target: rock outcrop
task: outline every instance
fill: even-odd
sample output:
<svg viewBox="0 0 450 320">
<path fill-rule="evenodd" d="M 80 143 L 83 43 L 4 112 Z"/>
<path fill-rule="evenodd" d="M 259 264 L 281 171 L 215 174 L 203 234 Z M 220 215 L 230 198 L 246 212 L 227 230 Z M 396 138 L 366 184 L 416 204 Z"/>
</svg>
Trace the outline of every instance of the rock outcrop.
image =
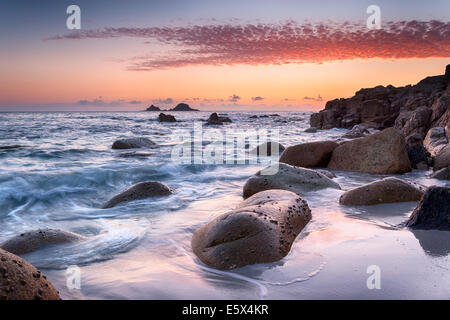
<svg viewBox="0 0 450 320">
<path fill-rule="evenodd" d="M 83 237 L 77 234 L 71 232 L 55 229 L 39 229 L 23 233 L 12 238 L 0 245 L 0 248 L 17 255 L 20 255 L 32 252 L 40 249 L 46 246 L 51 245 L 74 242 L 83 239 Z"/>
<path fill-rule="evenodd" d="M 176 118 L 172 115 L 161 113 L 160 113 L 158 117 L 158 121 L 161 122 L 176 122 Z"/>
<path fill-rule="evenodd" d="M 208 125 L 222 125 L 225 123 L 229 123 L 233 122 L 227 117 L 220 116 L 216 113 L 212 113 L 208 119 L 206 123 Z"/>
<path fill-rule="evenodd" d="M 305 200 L 292 192 L 281 190 L 270 190 L 258 193 L 244 201 L 235 209 L 220 216 L 195 231 L 192 238 L 191 243 L 194 252 L 204 264 L 219 269 L 233 269 L 253 264 L 274 262 L 280 260 L 288 254 L 295 239 L 311 218 L 311 212 Z"/>
<path fill-rule="evenodd" d="M 270 175 L 262 175 L 260 170 L 247 181 L 243 188 L 243 193 L 244 199 L 264 190 L 279 189 L 291 191 L 301 195 L 308 191 L 326 188 L 331 188 L 340 189 L 339 185 L 325 175 L 315 170 L 304 168 L 291 166 L 283 163 L 279 163 L 278 173 Z"/>
<path fill-rule="evenodd" d="M 450 188 L 446 187 L 430 187 L 425 194 L 418 205 L 413 212 L 406 224 L 409 227 L 416 229 L 433 229 L 450 231 Z"/>
<path fill-rule="evenodd" d="M 150 181 L 146 182 L 137 183 L 126 190 L 115 196 L 106 203 L 103 207 L 105 209 L 114 207 L 121 203 L 126 202 L 143 199 L 151 197 L 162 196 L 166 196 L 172 194 L 173 190 L 166 185 L 160 182 L 154 181 Z"/>
<path fill-rule="evenodd" d="M 142 138 L 131 138 L 118 140 L 113 143 L 112 148 L 113 149 L 125 149 L 144 148 L 151 148 L 157 145 L 156 144 L 156 143 L 147 138 L 146 138 L 140 137 Z"/>
<path fill-rule="evenodd" d="M 334 127 L 351 128 L 357 124 L 364 124 L 367 128 L 383 129 L 394 126 L 406 137 L 417 132 L 424 138 L 429 129 L 436 126 L 445 127 L 450 127 L 450 92 L 448 88 L 450 75 L 450 69 L 448 65 L 444 75 L 427 77 L 415 85 L 396 88 L 391 85 L 358 90 L 353 97 L 332 100 L 327 102 L 324 110 L 311 115 L 310 125 L 319 129 L 330 129 Z"/>
<path fill-rule="evenodd" d="M 273 142 L 269 141 L 269 142 L 264 143 L 251 150 L 250 149 L 250 153 L 255 155 L 262 156 L 272 156 L 272 148 L 280 155 L 285 149 L 285 147 L 281 144 L 277 142 Z"/>
<path fill-rule="evenodd" d="M 293 146 L 288 147 L 282 154 L 279 160 L 280 162 L 299 167 L 311 168 L 314 167 L 326 167 L 330 160 L 333 150 L 338 147 L 338 143 L 331 141 L 321 141 L 315 142 L 305 143 Z"/>
<path fill-rule="evenodd" d="M 61 300 L 58 292 L 44 274 L 43 274 L 33 266 L 23 259 L 15 255 L 4 250 L 0 249 L 0 300 Z"/>
<path fill-rule="evenodd" d="M 146 109 L 146 111 L 161 111 L 161 110 L 160 108 L 155 106 L 152 104 L 151 106 Z"/>
<path fill-rule="evenodd" d="M 422 197 L 425 191 L 423 186 L 405 181 L 401 179 L 393 177 L 389 177 L 384 179 L 373 182 L 345 192 L 339 199 L 340 204 L 345 205 L 351 205 L 355 206 L 360 205 L 373 205 L 385 203 L 405 202 L 412 201 L 419 201 Z"/>
<path fill-rule="evenodd" d="M 179 103 L 177 106 L 167 111 L 199 111 L 198 109 L 194 109 L 189 106 L 188 104 L 184 103 Z"/>
<path fill-rule="evenodd" d="M 392 174 L 403 173 L 411 171 L 411 166 L 406 147 L 406 144 L 402 134 L 393 128 L 389 128 L 366 137 L 347 141 L 339 145 L 333 152 L 327 168 L 334 170 L 354 171 L 378 174 Z"/>
<path fill-rule="evenodd" d="M 429 130 L 424 140 L 424 145 L 425 147 L 431 155 L 433 157 L 435 157 L 439 152 L 439 151 L 443 149 L 449 141 L 448 141 L 445 128 L 439 127 L 434 127 Z"/>
</svg>

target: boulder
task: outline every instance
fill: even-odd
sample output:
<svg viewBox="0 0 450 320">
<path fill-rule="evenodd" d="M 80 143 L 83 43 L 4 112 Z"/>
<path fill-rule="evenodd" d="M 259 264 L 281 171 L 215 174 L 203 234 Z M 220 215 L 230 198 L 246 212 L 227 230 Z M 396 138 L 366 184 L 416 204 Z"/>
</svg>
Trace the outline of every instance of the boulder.
<svg viewBox="0 0 450 320">
<path fill-rule="evenodd" d="M 145 148 L 149 148 L 153 147 L 157 144 L 156 143 L 146 138 L 140 137 L 142 138 L 131 138 L 118 140 L 113 143 L 112 148 L 113 149 L 124 149 Z"/>
<path fill-rule="evenodd" d="M 258 193 L 244 201 L 237 208 L 218 217 L 195 231 L 192 238 L 191 243 L 194 252 L 204 264 L 219 269 L 233 269 L 253 264 L 274 262 L 280 260 L 288 254 L 295 239 L 311 218 L 311 212 L 305 200 L 292 192 L 281 190 L 269 190 Z"/>
<path fill-rule="evenodd" d="M 437 179 L 440 180 L 450 180 L 450 166 L 443 168 L 433 173 L 430 177 L 431 178 Z"/>
<path fill-rule="evenodd" d="M 373 205 L 385 203 L 403 202 L 414 201 L 419 201 L 425 192 L 425 188 L 423 186 L 405 181 L 401 179 L 393 177 L 389 177 L 387 178 L 370 183 L 345 192 L 339 199 L 340 204 L 345 205 Z"/>
<path fill-rule="evenodd" d="M 396 121 L 395 128 L 402 132 L 405 137 L 406 137 L 414 133 L 419 133 L 423 137 L 425 137 L 428 128 L 430 123 L 430 118 L 432 113 L 431 109 L 425 106 L 422 106 L 413 111 L 405 111 L 404 115 L 406 116 L 406 121 L 400 125 Z"/>
<path fill-rule="evenodd" d="M 46 246 L 51 245 L 74 242 L 83 239 L 82 236 L 71 232 L 55 229 L 39 229 L 23 233 L 12 238 L 0 245 L 0 248 L 17 255 L 21 255 L 35 251 L 40 249 Z"/>
<path fill-rule="evenodd" d="M 305 167 L 309 168 L 314 167 L 326 167 L 331 157 L 333 150 L 338 147 L 337 143 L 333 141 L 322 141 L 316 142 L 305 143 L 293 146 L 288 147 L 282 154 L 279 160 L 280 162 L 299 167 Z"/>
<path fill-rule="evenodd" d="M 304 130 L 304 132 L 309 133 L 315 133 L 317 132 L 317 128 L 313 127 L 309 127 L 311 128 L 306 128 L 308 129 Z"/>
<path fill-rule="evenodd" d="M 164 114 L 165 113 L 160 113 L 158 117 L 159 122 L 176 122 L 176 118 L 172 115 Z"/>
<path fill-rule="evenodd" d="M 208 125 L 222 125 L 225 123 L 229 123 L 233 122 L 227 117 L 224 117 L 220 116 L 216 113 L 212 113 L 208 119 L 207 122 Z"/>
<path fill-rule="evenodd" d="M 434 165 L 433 170 L 436 171 L 437 171 L 443 168 L 450 166 L 450 144 L 448 144 L 443 148 L 442 148 L 438 154 L 436 156 L 434 160 Z"/>
<path fill-rule="evenodd" d="M 445 129 L 441 127 L 435 127 L 430 129 L 426 135 L 424 142 L 425 147 L 430 153 L 432 157 L 435 157 L 439 152 L 448 142 Z"/>
<path fill-rule="evenodd" d="M 433 186 L 428 189 L 416 208 L 414 210 L 406 224 L 409 227 L 415 229 L 433 229 L 450 231 L 450 187 L 439 187 Z"/>
<path fill-rule="evenodd" d="M 328 170 L 322 169 L 315 169 L 315 171 L 320 173 L 331 179 L 338 177 L 332 172 Z"/>
<path fill-rule="evenodd" d="M 166 185 L 160 182 L 154 181 L 150 181 L 146 182 L 137 183 L 126 190 L 115 196 L 106 203 L 103 207 L 105 209 L 114 207 L 120 203 L 143 199 L 151 197 L 162 196 L 166 196 L 172 194 L 173 190 Z"/>
<path fill-rule="evenodd" d="M 343 135 L 342 134 L 342 138 L 351 139 L 353 139 L 363 137 L 370 135 L 370 133 L 364 126 L 360 125 L 355 125 L 351 130 Z"/>
<path fill-rule="evenodd" d="M 406 147 L 407 145 L 407 150 L 409 159 L 411 163 L 412 168 L 424 170 L 428 170 L 428 164 L 431 163 L 431 157 L 429 152 L 424 147 L 422 138 L 420 134 L 416 133 L 408 137 Z"/>
<path fill-rule="evenodd" d="M 390 174 L 403 173 L 411 171 L 411 166 L 406 148 L 406 144 L 402 134 L 393 128 L 389 128 L 366 137 L 359 138 L 342 143 L 334 150 L 330 161 L 328 165 L 328 169 L 338 170 L 363 172 L 377 174 Z"/>
<path fill-rule="evenodd" d="M 33 266 L 23 259 L 15 255 L 4 250 L 0 249 L 0 300 L 59 300 L 61 299 L 58 292 L 44 274 L 43 274 Z"/>
<path fill-rule="evenodd" d="M 278 155 L 282 153 L 285 149 L 285 147 L 281 144 L 277 142 L 269 142 L 271 141 L 264 143 L 251 150 L 250 153 L 253 154 L 260 156 L 272 156 L 272 148 L 274 148 L 278 154 Z"/>
<path fill-rule="evenodd" d="M 270 175 L 262 175 L 260 171 L 247 180 L 243 188 L 243 193 L 244 199 L 264 190 L 279 189 L 291 191 L 301 195 L 309 191 L 327 188 L 341 189 L 339 185 L 325 175 L 317 171 L 305 168 L 291 166 L 283 163 L 279 163 L 278 173 Z"/>
</svg>

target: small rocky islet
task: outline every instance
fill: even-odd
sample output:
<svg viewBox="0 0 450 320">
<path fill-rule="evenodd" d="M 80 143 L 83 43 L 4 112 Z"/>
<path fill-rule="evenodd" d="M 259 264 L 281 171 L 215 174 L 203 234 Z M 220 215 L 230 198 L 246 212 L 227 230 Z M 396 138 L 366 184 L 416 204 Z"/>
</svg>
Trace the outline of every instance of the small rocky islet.
<svg viewBox="0 0 450 320">
<path fill-rule="evenodd" d="M 423 170 L 434 169 L 430 179 L 450 179 L 450 149 L 449 145 L 450 127 L 450 66 L 447 66 L 445 75 L 425 78 L 416 85 L 397 88 L 391 86 L 360 90 L 352 98 L 329 101 L 324 110 L 311 116 L 309 132 L 337 127 L 352 129 L 335 141 L 311 142 L 285 147 L 274 141 L 281 154 L 278 171 L 273 175 L 265 176 L 258 172 L 247 180 L 243 189 L 243 203 L 194 230 L 191 242 L 192 249 L 201 262 L 214 268 L 228 270 L 253 264 L 274 262 L 283 259 L 289 252 L 295 240 L 314 215 L 301 194 L 325 188 L 342 189 L 333 179 L 336 171 L 352 171 L 384 175 L 398 175 L 416 169 Z M 450 231 L 450 188 L 433 186 L 428 188 L 402 179 L 397 176 L 382 178 L 374 182 L 348 190 L 344 190 L 338 202 L 346 206 L 372 205 L 397 202 L 418 201 L 418 205 L 403 226 L 413 229 L 440 230 Z M 0 245 L 0 299 L 60 299 L 58 292 L 40 271 L 15 254 L 25 254 L 46 246 L 81 241 L 84 237 L 68 231 L 52 229 L 38 229 L 13 237 Z M 175 191 L 159 181 L 148 181 L 136 184 L 115 196 L 102 206 L 106 209 L 127 202 L 154 197 L 169 196 Z M 112 149 L 156 148 L 158 144 L 144 137 L 119 139 L 112 144 Z M 221 125 L 232 122 L 229 118 L 213 113 L 206 122 L 207 125 Z M 196 111 L 184 103 L 168 111 Z M 256 147 L 256 156 L 271 156 L 260 151 L 270 149 L 267 144 Z M 175 117 L 160 114 L 160 122 L 176 122 Z M 152 105 L 146 111 L 165 111 Z"/>
</svg>

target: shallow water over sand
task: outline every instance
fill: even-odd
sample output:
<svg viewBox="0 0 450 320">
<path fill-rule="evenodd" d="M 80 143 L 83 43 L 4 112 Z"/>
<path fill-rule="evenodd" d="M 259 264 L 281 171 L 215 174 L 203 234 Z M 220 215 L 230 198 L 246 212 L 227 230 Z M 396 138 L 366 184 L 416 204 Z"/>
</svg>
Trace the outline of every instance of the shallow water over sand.
<svg viewBox="0 0 450 320">
<path fill-rule="evenodd" d="M 450 231 L 412 231 L 398 227 L 410 214 L 417 203 L 386 204 L 368 207 L 347 207 L 338 205 L 339 196 L 346 190 L 382 178 L 374 175 L 346 172 L 335 172 L 343 190 L 328 189 L 310 192 L 304 196 L 312 210 L 313 218 L 295 242 L 289 255 L 280 262 L 250 266 L 229 272 L 214 270 L 202 264 L 192 253 L 189 242 L 194 229 L 242 202 L 242 187 L 247 179 L 266 164 L 240 165 L 182 165 L 171 162 L 170 154 L 174 144 L 171 133 L 180 128 L 192 129 L 195 120 L 208 118 L 210 112 L 173 112 L 180 123 L 160 123 L 155 120 L 159 113 L 141 112 L 79 113 L 0 113 L 0 145 L 22 145 L 26 147 L 0 151 L 0 242 L 24 231 L 47 227 L 69 230 L 87 236 L 86 240 L 72 244 L 53 246 L 23 256 L 46 273 L 65 299 L 234 299 L 298 299 L 321 298 L 329 299 L 392 298 L 409 299 L 450 298 Z M 335 129 L 310 133 L 303 132 L 309 125 L 309 113 L 278 113 L 280 117 L 249 119 L 254 113 L 228 112 L 233 123 L 223 127 L 243 129 L 262 128 L 280 129 L 280 142 L 286 146 L 299 143 L 337 138 L 347 130 Z M 148 180 L 161 180 L 176 191 L 171 197 L 137 201 L 105 210 L 100 207 L 111 197 L 132 184 Z M 114 140 L 133 136 L 144 136 L 160 144 L 157 148 L 145 150 L 110 150 Z M 81 269 L 81 290 L 69 290 L 66 286 L 66 267 L 77 264 Z M 368 290 L 366 268 L 375 264 L 381 269 L 381 290 Z M 427 185 L 445 185 L 449 183 L 428 178 L 429 172 L 413 171 L 400 177 Z"/>
</svg>

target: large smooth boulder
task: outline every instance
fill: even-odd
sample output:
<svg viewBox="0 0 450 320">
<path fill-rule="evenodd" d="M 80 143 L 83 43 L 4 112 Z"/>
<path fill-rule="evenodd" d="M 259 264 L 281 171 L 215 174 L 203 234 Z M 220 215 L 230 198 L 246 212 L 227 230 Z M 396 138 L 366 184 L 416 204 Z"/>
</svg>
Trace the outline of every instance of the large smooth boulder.
<svg viewBox="0 0 450 320">
<path fill-rule="evenodd" d="M 333 150 L 338 147 L 338 143 L 331 141 L 321 141 L 315 142 L 305 143 L 293 146 L 288 147 L 282 154 L 279 160 L 279 162 L 299 167 L 304 167 L 308 168 L 315 167 L 326 167 L 331 157 Z"/>
<path fill-rule="evenodd" d="M 250 153 L 255 155 L 262 156 L 272 156 L 272 148 L 279 154 L 281 154 L 285 149 L 285 147 L 281 144 L 277 142 L 270 142 L 270 141 L 261 144 L 255 148 L 250 151 Z"/>
<path fill-rule="evenodd" d="M 176 122 L 176 118 L 172 115 L 161 113 L 160 113 L 158 117 L 158 121 L 161 122 Z"/>
<path fill-rule="evenodd" d="M 370 183 L 345 192 L 339 199 L 340 204 L 347 205 L 373 205 L 385 203 L 405 202 L 412 201 L 419 201 L 425 192 L 425 188 L 423 186 L 405 181 L 401 179 L 393 177 L 389 177 L 387 178 Z"/>
<path fill-rule="evenodd" d="M 440 180 L 450 180 L 450 166 L 449 166 L 447 167 L 446 167 L 434 172 L 430 177 L 431 178 L 437 179 Z"/>
<path fill-rule="evenodd" d="M 300 232 L 311 219 L 311 212 L 305 200 L 292 192 L 281 190 L 269 190 L 258 193 L 244 201 L 237 208 L 218 217 L 195 231 L 192 238 L 191 243 L 194 252 L 204 264 L 219 269 L 233 269 L 253 264 L 274 262 L 280 260 L 288 254 L 293 243 Z"/>
<path fill-rule="evenodd" d="M 173 193 L 172 189 L 166 185 L 160 182 L 154 181 L 150 181 L 146 182 L 137 183 L 126 190 L 115 196 L 106 203 L 103 207 L 105 209 L 114 207 L 121 203 L 126 202 L 143 199 L 151 197 L 160 196 L 165 196 L 169 195 Z"/>
<path fill-rule="evenodd" d="M 364 138 L 359 138 L 345 142 L 340 145 L 334 150 L 330 161 L 328 165 L 328 169 L 338 170 L 363 172 L 377 174 L 390 174 L 403 173 L 411 171 L 411 166 L 406 147 L 406 144 L 402 134 L 393 128 L 389 128 Z"/>
<path fill-rule="evenodd" d="M 438 154 L 436 156 L 434 160 L 434 165 L 433 170 L 436 171 L 437 171 L 443 168 L 450 166 L 450 144 L 448 144 L 443 148 L 442 148 Z"/>
<path fill-rule="evenodd" d="M 5 250 L 14 254 L 20 255 L 32 252 L 40 249 L 46 246 L 51 245 L 74 242 L 84 238 L 82 236 L 71 232 L 55 229 L 39 229 L 23 233 L 12 238 L 1 244 L 0 248 Z"/>
<path fill-rule="evenodd" d="M 147 138 L 139 137 L 141 138 L 131 138 L 118 140 L 113 143 L 112 148 L 113 149 L 124 149 L 145 148 L 149 148 L 153 147 L 157 144 L 156 143 Z"/>
<path fill-rule="evenodd" d="M 413 212 L 407 222 L 406 226 L 416 229 L 425 229 L 450 230 L 450 188 L 446 187 L 430 187 L 425 194 L 418 205 Z"/>
<path fill-rule="evenodd" d="M 243 188 L 243 195 L 245 199 L 257 193 L 266 190 L 275 189 L 279 189 L 291 191 L 301 195 L 309 191 L 327 188 L 331 188 L 340 189 L 340 185 L 335 182 L 322 173 L 314 170 L 300 167 L 291 166 L 283 163 L 279 163 L 279 167 L 276 174 L 268 175 L 262 175 L 260 170 L 247 181 Z"/>
<path fill-rule="evenodd" d="M 439 152 L 439 151 L 443 149 L 448 142 L 448 140 L 446 134 L 446 130 L 442 127 L 434 127 L 429 130 L 424 140 L 424 145 L 426 149 L 430 152 L 431 156 L 436 156 Z"/>
<path fill-rule="evenodd" d="M 58 292 L 47 278 L 47 277 L 33 266 L 23 259 L 15 255 L 4 250 L 0 249 L 0 300 L 61 300 Z"/>
</svg>

